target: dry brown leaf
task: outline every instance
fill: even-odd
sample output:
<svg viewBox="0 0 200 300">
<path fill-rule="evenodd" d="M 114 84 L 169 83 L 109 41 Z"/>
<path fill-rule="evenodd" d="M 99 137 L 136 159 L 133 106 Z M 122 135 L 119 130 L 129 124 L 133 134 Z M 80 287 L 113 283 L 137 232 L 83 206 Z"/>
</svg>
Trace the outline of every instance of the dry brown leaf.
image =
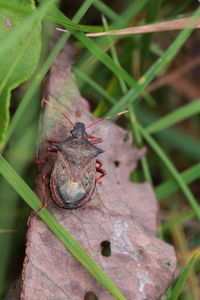
<svg viewBox="0 0 200 300">
<path fill-rule="evenodd" d="M 130 134 L 118 126 L 106 121 L 91 128 L 89 132 L 104 139 L 101 146 L 106 152 L 100 156 L 107 174 L 103 179 L 101 184 L 98 184 L 90 202 L 75 210 L 70 211 L 59 208 L 52 200 L 47 184 L 48 207 L 57 219 L 78 241 L 98 264 L 104 269 L 107 274 L 124 294 L 128 300 L 154 300 L 163 294 L 172 281 L 176 267 L 176 259 L 173 247 L 156 238 L 158 205 L 152 187 L 147 183 L 131 183 L 129 179 L 130 171 L 136 167 L 138 159 L 145 151 L 133 149 Z M 88 292 L 92 291 L 99 300 L 108 300 L 113 298 L 105 288 L 93 278 L 75 258 L 71 255 L 46 226 L 36 215 L 30 218 L 27 240 L 26 256 L 23 269 L 23 281 L 21 299 L 30 300 L 51 299 L 58 300 L 82 300 Z M 67 46 L 54 63 L 50 73 L 45 98 L 59 106 L 59 108 L 68 114 L 73 122 L 78 120 L 89 124 L 96 119 L 89 111 L 89 105 L 79 94 L 73 76 L 70 71 L 71 62 L 74 54 L 72 47 Z M 69 130 L 65 119 L 50 107 L 46 107 L 44 115 L 44 126 L 43 130 L 48 137 L 62 139 Z M 43 173 L 47 170 L 56 158 L 56 154 L 52 154 L 48 163 L 40 169 Z M 102 255 L 102 246 L 110 246 L 111 254 L 107 257 Z M 42 145 L 40 154 L 44 152 Z"/>
</svg>

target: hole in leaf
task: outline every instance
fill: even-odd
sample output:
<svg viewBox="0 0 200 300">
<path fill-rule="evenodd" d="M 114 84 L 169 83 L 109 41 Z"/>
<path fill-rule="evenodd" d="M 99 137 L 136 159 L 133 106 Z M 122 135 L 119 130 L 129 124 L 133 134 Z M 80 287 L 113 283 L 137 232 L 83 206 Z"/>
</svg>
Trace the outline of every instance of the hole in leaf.
<svg viewBox="0 0 200 300">
<path fill-rule="evenodd" d="M 90 291 L 86 293 L 84 297 L 84 300 L 98 300 L 98 299 L 94 292 Z"/>
<path fill-rule="evenodd" d="M 120 163 L 120 161 L 115 160 L 114 163 L 115 167 L 119 167 Z"/>
<path fill-rule="evenodd" d="M 140 246 L 139 251 L 142 255 L 145 251 L 146 250 L 142 247 L 141 248 Z"/>
<path fill-rule="evenodd" d="M 170 267 L 172 266 L 172 263 L 170 261 L 166 261 L 165 264 L 165 266 Z"/>
<path fill-rule="evenodd" d="M 106 240 L 107 241 L 102 241 L 101 244 L 101 252 L 102 256 L 106 256 L 107 257 L 111 255 L 111 246 L 110 242 Z"/>
</svg>

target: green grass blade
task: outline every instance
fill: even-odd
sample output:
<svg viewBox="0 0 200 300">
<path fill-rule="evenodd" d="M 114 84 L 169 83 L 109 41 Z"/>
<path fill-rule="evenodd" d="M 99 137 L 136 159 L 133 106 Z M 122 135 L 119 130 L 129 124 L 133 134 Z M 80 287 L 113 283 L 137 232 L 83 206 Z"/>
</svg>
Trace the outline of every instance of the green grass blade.
<svg viewBox="0 0 200 300">
<path fill-rule="evenodd" d="M 134 19 L 134 17 L 138 15 L 142 10 L 148 2 L 150 0 L 138 0 L 134 1 L 130 1 L 132 2 L 129 4 L 122 17 L 122 19 L 124 19 L 123 23 L 124 22 L 129 22 Z"/>
<path fill-rule="evenodd" d="M 141 69 L 142 73 L 144 72 L 146 63 L 148 59 L 150 51 L 151 42 L 153 34 L 151 33 L 147 34 L 145 34 L 142 36 L 141 43 Z M 154 23 L 157 17 L 159 11 L 160 5 L 160 0 L 153 0 L 148 2 L 148 9 L 146 15 L 146 23 Z"/>
<path fill-rule="evenodd" d="M 186 185 L 184 181 L 178 172 L 175 167 L 171 162 L 162 149 L 158 144 L 146 131 L 142 126 L 137 123 L 136 123 L 140 132 L 143 137 L 148 143 L 157 155 L 162 161 L 165 165 L 168 170 L 174 178 L 180 187 L 182 191 L 185 195 L 189 203 L 198 219 L 200 220 L 200 207 L 198 203 L 187 186 Z"/>
<path fill-rule="evenodd" d="M 92 4 L 93 4 L 94 0 L 85 0 L 84 2 L 77 11 L 72 20 L 75 24 L 79 22 L 86 13 Z"/>
<path fill-rule="evenodd" d="M 200 142 L 189 134 L 185 133 L 181 130 L 174 128 L 170 128 L 165 131 L 155 134 L 159 137 L 160 141 L 166 142 L 165 141 L 167 140 L 168 145 L 172 145 L 170 146 L 177 150 L 184 154 L 193 161 L 195 162 L 200 160 L 200 150 L 199 152 L 200 146 Z"/>
<path fill-rule="evenodd" d="M 180 188 L 176 181 L 173 179 L 171 179 L 157 186 L 155 190 L 157 198 L 160 200 L 166 197 L 171 195 L 175 192 Z M 200 177 L 200 162 L 189 169 L 181 173 L 180 176 L 181 176 L 183 181 L 187 184 L 192 182 Z"/>
<path fill-rule="evenodd" d="M 47 209 L 45 209 L 38 213 L 39 216 L 63 244 L 80 263 L 106 288 L 108 289 L 113 296 L 117 299 L 122 300 L 126 300 L 125 296 L 122 294 L 111 280 L 99 266 L 88 254 L 80 245 L 57 221 L 50 213 Z M 41 202 L 35 194 L 25 183 L 21 178 L 8 163 L 1 155 L 0 157 L 0 172 L 10 184 L 16 191 L 26 202 L 34 211 L 38 210 L 41 206 Z"/>
<path fill-rule="evenodd" d="M 136 145 L 136 147 L 140 148 L 144 146 L 143 141 L 143 140 L 139 131 L 136 124 L 136 116 L 130 104 L 129 109 L 130 119 L 133 129 L 134 134 L 134 138 Z M 151 174 L 148 162 L 146 155 L 145 154 L 142 158 L 141 156 L 141 164 L 144 176 L 145 181 L 146 181 L 152 184 L 153 182 L 151 175 Z"/>
<path fill-rule="evenodd" d="M 186 41 L 192 32 L 193 29 L 189 28 L 186 28 L 178 35 L 176 39 L 171 45 L 164 53 L 152 66 L 140 79 L 136 85 L 134 84 L 135 85 L 134 89 L 132 89 L 113 106 L 106 115 L 111 115 L 116 113 L 122 110 L 129 104 L 135 101 L 139 95 L 141 95 L 144 91 L 144 90 L 159 72 L 167 67 L 183 45 Z M 197 9 L 193 15 L 195 18 L 192 22 L 196 21 L 196 17 L 200 15 L 200 8 L 198 9 Z M 118 76 L 121 76 L 120 72 Z"/>
<path fill-rule="evenodd" d="M 1 229 L 0 227 L 0 234 L 7 233 L 12 233 L 18 231 L 15 229 Z"/>
<path fill-rule="evenodd" d="M 106 66 L 118 77 L 119 77 L 123 80 L 130 86 L 136 88 L 136 83 L 128 73 L 121 67 L 114 62 L 111 57 L 106 54 L 92 39 L 90 39 L 81 33 L 79 32 L 72 32 L 72 33 L 88 50 L 95 56 Z"/>
<path fill-rule="evenodd" d="M 121 66 L 120 61 L 116 50 L 114 45 L 113 40 L 111 36 L 107 36 L 107 39 L 111 53 L 112 58 L 115 64 L 119 66 L 120 68 Z M 120 86 L 121 90 L 123 94 L 127 92 L 127 87 L 123 79 L 124 78 L 118 77 L 118 79 Z M 104 15 L 102 16 L 102 20 L 103 26 L 105 31 L 108 31 L 108 24 L 106 19 Z"/>
<path fill-rule="evenodd" d="M 182 121 L 196 114 L 200 113 L 200 99 L 197 99 L 190 103 L 189 103 L 183 107 L 180 108 L 170 113 L 166 116 L 160 119 L 147 127 L 146 130 L 149 134 L 155 133 L 170 127 L 176 124 L 177 123 Z"/>
<path fill-rule="evenodd" d="M 109 18 L 115 22 L 112 25 L 113 29 L 115 27 L 119 27 L 128 25 L 129 22 L 134 19 L 134 18 L 144 7 L 148 1 L 149 0 L 140 0 L 132 1 L 121 15 L 119 15 L 115 12 L 107 5 L 99 0 L 95 0 L 94 2 L 94 6 L 100 10 L 101 12 L 102 13 Z M 106 41 L 106 39 L 103 40 Z"/>
<path fill-rule="evenodd" d="M 169 300 L 177 300 L 181 293 L 186 281 L 191 270 L 193 266 L 195 261 L 196 255 L 194 255 L 189 262 L 182 273 L 179 277 L 178 281 L 176 283 L 174 288 L 172 289 L 171 294 Z"/>
<path fill-rule="evenodd" d="M 1 227 L 8 228 L 20 228 L 17 234 L 9 235 L 5 235 L 0 238 L 0 247 L 1 251 L 0 260 L 0 299 L 4 299 L 2 297 L 3 291 L 10 286 L 12 282 L 12 278 L 8 275 L 11 258 L 13 255 L 13 249 L 15 249 L 15 260 L 17 256 L 17 250 L 21 241 L 20 241 L 19 237 L 25 229 L 25 225 L 28 214 L 28 207 L 23 205 L 23 204 L 17 193 L 8 184 L 0 174 L 0 191 L 4 191 L 0 193 L 0 221 Z M 30 169 L 30 163 L 34 158 L 35 146 L 35 141 L 37 137 L 37 126 L 34 121 L 35 114 L 38 107 L 35 104 L 28 113 L 23 118 L 23 125 L 17 127 L 16 134 L 14 138 L 9 145 L 6 152 L 6 158 L 19 174 L 26 177 L 29 181 L 26 171 Z M 20 207 L 24 207 L 21 210 Z"/>
<path fill-rule="evenodd" d="M 193 0 L 187 0 L 183 1 L 179 3 L 178 2 L 175 8 L 173 6 L 173 9 L 169 12 L 169 16 L 173 18 L 174 17 L 175 17 L 180 14 L 183 14 L 185 10 L 186 10 Z"/>
<path fill-rule="evenodd" d="M 72 31 L 76 30 L 82 32 L 100 32 L 104 29 L 100 26 L 95 26 L 83 25 L 77 24 L 68 19 L 63 15 L 61 15 L 59 9 L 56 7 L 54 7 L 52 11 L 52 12 L 45 18 L 55 23 L 57 23 L 61 25 L 66 27 L 69 31 L 74 30 Z M 46 1 L 40 0 L 40 1 L 41 3 Z"/>
<path fill-rule="evenodd" d="M 134 126 L 135 122 L 133 121 L 136 118 L 133 107 L 132 108 L 130 104 L 129 108 L 130 116 L 134 133 L 136 144 L 137 147 L 138 145 L 138 148 L 142 147 L 143 145 L 142 139 L 138 130 L 137 131 L 137 126 Z M 152 183 L 151 175 L 150 172 L 147 160 L 147 159 L 145 156 L 141 158 L 141 163 L 144 177 L 146 181 Z M 120 66 L 120 61 L 118 56 L 115 47 L 112 43 L 112 37 L 107 36 L 108 42 L 110 45 L 110 46 L 112 57 L 115 63 Z M 120 77 L 118 78 L 121 89 L 124 95 L 127 91 L 127 87 L 124 81 Z M 103 19 L 103 23 L 106 31 L 107 30 L 108 30 L 107 26 L 107 22 L 105 18 Z"/>
<path fill-rule="evenodd" d="M 119 18 L 118 14 L 114 12 L 111 8 L 101 1 L 99 0 L 94 0 L 94 1 L 93 5 L 104 14 L 109 18 L 112 20 L 116 20 L 114 19 Z"/>
<path fill-rule="evenodd" d="M 131 3 L 125 11 L 123 11 L 121 15 L 113 19 L 112 27 L 119 27 L 131 25 L 129 23 L 144 7 L 148 0 L 137 0 L 133 2 L 131 2 Z M 90 52 L 86 52 L 86 54 L 81 57 L 76 65 L 83 71 L 87 71 L 87 75 L 92 73 L 94 71 L 97 61 L 98 58 L 96 56 L 92 56 Z M 106 52 L 109 48 L 107 44 L 107 39 L 104 37 L 97 39 L 96 42 L 102 49 L 102 50 Z M 108 10 L 104 10 L 101 6 L 101 12 L 105 14 L 106 16 L 110 17 L 113 15 L 107 14 Z"/>
<path fill-rule="evenodd" d="M 200 143 L 197 139 L 183 131 L 177 128 L 169 128 L 164 131 L 156 133 L 156 138 L 160 141 L 158 142 L 166 144 L 169 148 L 174 149 L 180 152 L 181 156 L 183 154 L 187 156 L 192 162 L 195 162 L 200 160 Z M 145 110 L 141 102 L 137 107 L 137 116 L 139 123 L 144 124 L 142 125 L 148 126 L 150 122 L 151 123 L 155 122 L 158 118 L 158 115 L 149 111 Z"/>
<path fill-rule="evenodd" d="M 72 70 L 76 75 L 93 88 L 104 98 L 107 100 L 112 104 L 116 103 L 114 97 L 107 93 L 101 86 L 79 69 L 75 67 L 73 67 Z"/>
<path fill-rule="evenodd" d="M 181 217 L 176 217 L 172 219 L 171 219 L 166 223 L 161 226 L 160 227 L 159 231 L 163 233 L 169 230 L 174 226 L 177 224 L 182 224 L 182 223 L 191 219 L 195 216 L 193 211 L 191 211 L 186 214 L 179 216 Z"/>
<path fill-rule="evenodd" d="M 72 33 L 86 48 L 104 64 L 118 77 L 119 77 L 123 80 L 130 86 L 136 88 L 136 83 L 132 76 L 127 73 L 123 68 L 118 65 L 112 60 L 110 56 L 109 56 L 91 39 L 90 39 L 86 36 L 80 32 L 72 31 Z M 68 20 L 67 16 L 66 18 L 60 11 L 60 15 Z M 65 27 L 68 31 L 69 29 L 66 25 Z"/>
</svg>

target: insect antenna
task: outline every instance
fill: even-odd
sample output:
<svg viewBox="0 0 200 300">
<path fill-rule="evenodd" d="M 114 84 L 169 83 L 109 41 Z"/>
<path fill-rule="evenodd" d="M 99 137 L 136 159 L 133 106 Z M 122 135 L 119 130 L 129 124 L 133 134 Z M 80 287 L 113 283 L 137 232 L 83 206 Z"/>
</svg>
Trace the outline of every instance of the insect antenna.
<svg viewBox="0 0 200 300">
<path fill-rule="evenodd" d="M 48 101 L 47 100 L 43 100 L 43 102 L 47 104 L 54 109 L 64 116 L 71 125 L 73 128 L 74 126 L 74 124 L 73 123 L 68 116 L 59 109 L 52 104 Z"/>
<path fill-rule="evenodd" d="M 128 110 L 127 110 L 120 112 L 116 114 L 102 118 L 95 121 L 85 128 L 87 129 L 91 127 L 99 122 L 101 122 L 101 121 L 109 119 L 123 114 L 128 112 Z"/>
</svg>

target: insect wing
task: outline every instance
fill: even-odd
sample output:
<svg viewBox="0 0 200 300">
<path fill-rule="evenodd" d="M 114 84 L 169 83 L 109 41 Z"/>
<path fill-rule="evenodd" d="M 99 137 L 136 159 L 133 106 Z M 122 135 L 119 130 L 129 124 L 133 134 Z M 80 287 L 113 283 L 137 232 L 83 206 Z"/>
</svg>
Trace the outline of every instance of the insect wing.
<svg viewBox="0 0 200 300">
<path fill-rule="evenodd" d="M 58 205 L 62 207 L 71 209 L 80 206 L 83 202 L 87 201 L 94 191 L 96 180 L 95 176 L 96 172 L 96 161 L 95 157 L 104 151 L 96 147 L 86 140 L 77 140 L 69 139 L 67 142 L 59 146 L 58 158 L 57 159 L 52 172 L 51 177 L 50 183 L 52 192 L 54 199 Z"/>
</svg>

